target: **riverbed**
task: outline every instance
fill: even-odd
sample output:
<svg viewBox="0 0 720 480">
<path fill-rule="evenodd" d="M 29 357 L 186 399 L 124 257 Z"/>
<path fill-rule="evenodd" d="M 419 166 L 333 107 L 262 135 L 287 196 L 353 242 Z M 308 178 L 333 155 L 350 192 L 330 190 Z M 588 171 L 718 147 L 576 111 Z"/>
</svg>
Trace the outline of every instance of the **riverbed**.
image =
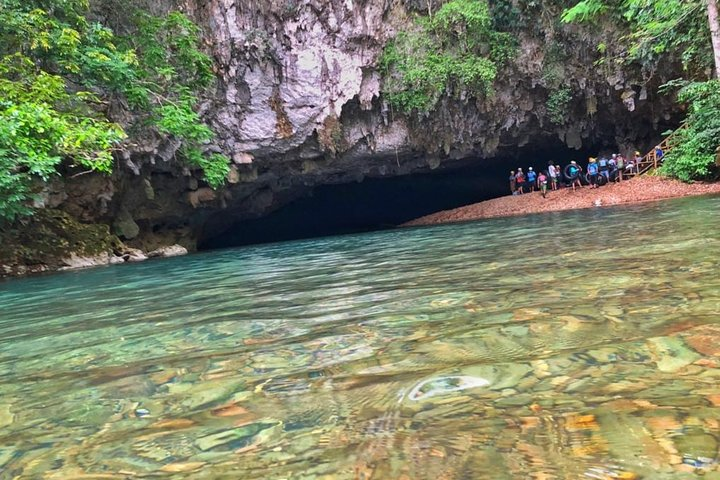
<svg viewBox="0 0 720 480">
<path fill-rule="evenodd" d="M 359 479 L 661 479 L 719 478 L 720 390 L 720 197 L 696 197 L 633 206 L 551 213 L 231 249 L 157 261 L 0 282 L 0 478 Z"/>
</svg>

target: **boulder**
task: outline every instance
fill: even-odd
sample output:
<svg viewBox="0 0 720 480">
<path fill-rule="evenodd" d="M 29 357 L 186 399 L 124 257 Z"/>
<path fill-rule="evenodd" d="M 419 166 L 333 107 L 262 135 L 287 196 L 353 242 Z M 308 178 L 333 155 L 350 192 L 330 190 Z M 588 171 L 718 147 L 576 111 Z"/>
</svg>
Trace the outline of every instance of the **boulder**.
<svg viewBox="0 0 720 480">
<path fill-rule="evenodd" d="M 166 246 L 152 251 L 147 254 L 148 258 L 161 257 L 171 257 L 187 255 L 188 251 L 185 247 L 176 244 L 174 245 Z"/>
<path fill-rule="evenodd" d="M 74 254 L 72 254 L 68 257 L 62 260 L 63 267 L 60 268 L 61 271 L 78 269 L 104 265 L 108 265 L 110 262 L 110 255 L 106 252 L 93 256 L 81 256 Z"/>
<path fill-rule="evenodd" d="M 128 240 L 134 239 L 140 233 L 140 229 L 129 212 L 123 208 L 119 213 L 113 224 L 114 233 L 119 237 Z"/>
<path fill-rule="evenodd" d="M 127 248 L 123 253 L 123 257 L 126 262 L 141 262 L 147 260 L 148 256 L 141 250 L 133 248 Z"/>
</svg>

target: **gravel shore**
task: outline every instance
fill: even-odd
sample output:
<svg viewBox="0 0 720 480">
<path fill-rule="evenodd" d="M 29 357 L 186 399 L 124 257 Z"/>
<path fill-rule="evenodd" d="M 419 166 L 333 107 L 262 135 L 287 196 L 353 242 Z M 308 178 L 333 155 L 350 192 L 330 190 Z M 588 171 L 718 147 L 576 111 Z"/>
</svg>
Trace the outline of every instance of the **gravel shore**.
<svg viewBox="0 0 720 480">
<path fill-rule="evenodd" d="M 416 219 L 404 224 L 403 226 L 416 226 L 458 222 L 487 218 L 521 215 L 533 213 L 587 208 L 625 204 L 632 204 L 670 198 L 709 194 L 720 194 L 720 182 L 688 184 L 666 178 L 651 176 L 644 176 L 594 189 L 584 187 L 573 191 L 570 187 L 553 192 L 548 192 L 547 198 L 543 198 L 539 192 L 529 193 L 514 196 L 510 195 L 450 210 L 439 212 Z"/>
</svg>

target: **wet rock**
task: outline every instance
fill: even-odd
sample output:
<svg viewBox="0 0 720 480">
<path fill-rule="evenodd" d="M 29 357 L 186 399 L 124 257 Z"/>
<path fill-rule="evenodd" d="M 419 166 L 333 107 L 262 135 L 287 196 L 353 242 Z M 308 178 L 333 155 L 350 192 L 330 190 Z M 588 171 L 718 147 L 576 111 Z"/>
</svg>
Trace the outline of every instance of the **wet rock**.
<svg viewBox="0 0 720 480">
<path fill-rule="evenodd" d="M 127 262 L 131 262 L 131 263 L 144 261 L 148 259 L 147 255 L 143 251 L 139 249 L 127 247 L 123 250 L 122 254 L 122 258 Z"/>
<path fill-rule="evenodd" d="M 198 208 L 204 203 L 208 203 L 214 201 L 217 197 L 216 193 L 212 188 L 204 187 L 188 193 L 188 200 L 193 208 Z"/>
<path fill-rule="evenodd" d="M 447 376 L 445 377 L 433 378 L 421 382 L 417 385 L 408 393 L 407 398 L 413 401 L 424 400 L 439 395 L 446 395 L 451 393 L 469 389 L 488 386 L 490 382 L 484 378 L 468 376 Z"/>
<path fill-rule="evenodd" d="M 121 256 L 111 255 L 109 258 L 109 262 L 107 262 L 111 265 L 115 265 L 125 263 L 125 259 Z"/>
<path fill-rule="evenodd" d="M 675 337 L 656 337 L 648 340 L 648 345 L 653 355 L 659 370 L 663 372 L 674 372 L 698 360 L 701 356 L 686 346 L 682 339 Z"/>
<path fill-rule="evenodd" d="M 171 257 L 187 255 L 189 251 L 184 247 L 176 244 L 174 245 L 166 246 L 152 251 L 147 254 L 148 258 L 161 257 Z"/>
<path fill-rule="evenodd" d="M 6 427 L 13 423 L 14 415 L 11 411 L 11 405 L 7 404 L 0 404 L 0 428 Z"/>
<path fill-rule="evenodd" d="M 718 457 L 718 442 L 714 435 L 708 433 L 699 428 L 691 428 L 672 438 L 679 453 L 685 458 L 703 461 L 703 459 L 708 459 L 707 463 L 711 463 Z"/>
<path fill-rule="evenodd" d="M 137 408 L 134 413 L 137 418 L 143 418 L 148 417 L 152 414 L 151 413 L 148 409 L 144 408 Z"/>
<path fill-rule="evenodd" d="M 230 184 L 236 184 L 240 182 L 240 174 L 236 166 L 231 166 L 227 175 L 227 182 Z"/>
<path fill-rule="evenodd" d="M 248 410 L 236 404 L 232 404 L 215 409 L 211 412 L 213 416 L 224 417 L 240 416 L 249 413 Z"/>
<path fill-rule="evenodd" d="M 718 337 L 720 337 L 720 329 L 715 326 L 703 326 L 698 332 L 687 336 L 685 339 L 688 345 L 701 354 L 709 356 L 720 356 L 720 342 L 718 342 Z"/>
<path fill-rule="evenodd" d="M 176 463 L 167 464 L 159 470 L 163 472 L 174 473 L 181 473 L 192 472 L 201 469 L 207 463 L 203 462 L 180 462 Z"/>
<path fill-rule="evenodd" d="M 255 437 L 265 430 L 277 427 L 280 423 L 253 423 L 242 427 L 216 433 L 198 438 L 195 442 L 198 448 L 204 451 L 212 450 L 217 451 L 231 451 L 246 447 L 252 444 Z"/>
<path fill-rule="evenodd" d="M 137 237 L 140 232 L 140 228 L 134 220 L 128 210 L 123 208 L 119 213 L 113 223 L 113 230 L 116 235 L 122 239 L 131 240 Z"/>
<path fill-rule="evenodd" d="M 156 429 L 171 430 L 179 430 L 189 428 L 195 425 L 195 422 L 189 419 L 181 419 L 166 419 L 160 420 L 150 425 L 150 428 Z"/>
<path fill-rule="evenodd" d="M 515 407 L 529 405 L 533 402 L 533 397 L 531 394 L 525 393 L 524 394 L 520 393 L 502 397 L 494 402 L 497 407 Z"/>
<path fill-rule="evenodd" d="M 104 265 L 108 265 L 110 262 L 110 254 L 106 252 L 93 256 L 81 256 L 74 254 L 62 260 L 63 267 L 60 268 L 61 271 L 68 270 L 72 270 L 92 267 Z"/>
<path fill-rule="evenodd" d="M 151 180 L 147 178 L 146 177 L 143 181 L 143 189 L 146 199 L 150 200 L 154 200 L 155 198 L 155 192 L 152 185 Z"/>
<path fill-rule="evenodd" d="M 251 154 L 243 152 L 238 152 L 233 155 L 233 162 L 237 165 L 250 164 L 253 162 L 254 158 Z"/>
</svg>

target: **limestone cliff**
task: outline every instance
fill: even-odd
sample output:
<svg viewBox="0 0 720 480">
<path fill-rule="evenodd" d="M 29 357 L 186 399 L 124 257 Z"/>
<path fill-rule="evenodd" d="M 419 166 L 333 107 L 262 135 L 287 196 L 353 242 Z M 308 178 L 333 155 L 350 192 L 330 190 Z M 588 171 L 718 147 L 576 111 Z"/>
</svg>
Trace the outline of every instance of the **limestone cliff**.
<svg viewBox="0 0 720 480">
<path fill-rule="evenodd" d="M 215 60 L 217 86 L 204 102 L 202 114 L 217 134 L 217 141 L 206 148 L 225 153 L 234 162 L 225 188 L 215 191 L 204 185 L 199 174 L 172 160 L 178 145 L 170 139 L 155 138 L 120 157 L 120 169 L 111 177 L 88 175 L 57 180 L 45 190 L 44 205 L 63 210 L 84 222 L 106 223 L 124 242 L 147 250 L 176 242 L 192 249 L 199 238 L 215 235 L 235 221 L 264 215 L 321 184 L 362 181 L 366 177 L 402 175 L 462 158 L 486 159 L 525 146 L 541 147 L 563 143 L 570 148 L 628 147 L 651 140 L 675 121 L 671 98 L 657 97 L 657 86 L 673 76 L 670 65 L 666 74 L 621 71 L 595 67 L 597 40 L 605 34 L 597 31 L 593 37 L 557 22 L 561 8 L 552 2 L 520 2 L 528 26 L 517 33 L 520 48 L 515 60 L 501 71 L 493 94 L 487 98 L 443 98 L 433 115 L 408 117 L 392 110 L 381 96 L 383 81 L 376 64 L 385 44 L 418 11 L 432 10 L 438 2 L 387 0 L 206 0 L 185 0 L 180 7 L 204 29 L 206 47 Z M 561 84 L 573 93 L 563 122 L 551 123 L 546 105 L 549 94 Z"/>
</svg>

